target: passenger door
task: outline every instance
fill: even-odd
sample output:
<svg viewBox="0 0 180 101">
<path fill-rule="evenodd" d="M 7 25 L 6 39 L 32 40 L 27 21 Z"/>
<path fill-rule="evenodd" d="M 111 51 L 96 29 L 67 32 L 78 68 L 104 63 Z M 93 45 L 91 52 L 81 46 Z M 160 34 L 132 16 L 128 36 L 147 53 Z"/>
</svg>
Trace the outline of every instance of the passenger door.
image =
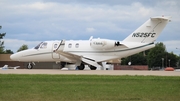
<svg viewBox="0 0 180 101">
<path fill-rule="evenodd" d="M 58 46 L 59 46 L 60 42 L 54 42 L 52 45 L 52 58 L 55 59 L 60 59 L 60 55 L 54 51 L 57 50 Z"/>
</svg>

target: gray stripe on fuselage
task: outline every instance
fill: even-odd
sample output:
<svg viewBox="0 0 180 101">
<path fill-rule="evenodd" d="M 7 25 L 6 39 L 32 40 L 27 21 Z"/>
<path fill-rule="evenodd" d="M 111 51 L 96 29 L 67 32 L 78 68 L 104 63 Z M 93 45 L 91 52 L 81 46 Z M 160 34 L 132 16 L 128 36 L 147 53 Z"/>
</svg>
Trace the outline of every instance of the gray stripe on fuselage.
<svg viewBox="0 0 180 101">
<path fill-rule="evenodd" d="M 65 51 L 67 52 L 71 52 L 76 53 L 74 52 L 79 53 L 81 52 L 86 53 L 104 53 L 117 52 L 127 51 L 136 49 L 144 47 L 151 45 L 155 44 L 154 43 L 150 43 L 145 45 L 132 48 L 124 49 L 125 50 L 121 50 L 107 51 Z"/>
<path fill-rule="evenodd" d="M 47 52 L 43 53 L 39 53 L 27 55 L 23 56 L 24 57 L 33 56 L 41 55 L 45 54 L 43 55 L 48 54 L 52 54 L 54 52 Z"/>
</svg>

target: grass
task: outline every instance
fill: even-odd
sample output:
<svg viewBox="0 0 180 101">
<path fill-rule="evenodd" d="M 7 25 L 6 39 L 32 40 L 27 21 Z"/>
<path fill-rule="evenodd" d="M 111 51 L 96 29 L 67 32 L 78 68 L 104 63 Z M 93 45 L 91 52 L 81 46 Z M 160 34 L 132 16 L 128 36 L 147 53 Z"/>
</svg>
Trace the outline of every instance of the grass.
<svg viewBox="0 0 180 101">
<path fill-rule="evenodd" d="M 0 101 L 179 101 L 180 97 L 180 77 L 155 76 L 117 76 L 83 75 L 27 75 L 5 74 L 0 74 Z"/>
</svg>

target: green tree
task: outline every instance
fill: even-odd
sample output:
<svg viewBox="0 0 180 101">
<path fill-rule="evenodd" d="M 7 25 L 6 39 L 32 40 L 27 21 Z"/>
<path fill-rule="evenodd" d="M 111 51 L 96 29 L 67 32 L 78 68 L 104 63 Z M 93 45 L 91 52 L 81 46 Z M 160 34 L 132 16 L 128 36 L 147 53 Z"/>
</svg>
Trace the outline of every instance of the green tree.
<svg viewBox="0 0 180 101">
<path fill-rule="evenodd" d="M 177 61 L 178 59 L 177 64 L 177 68 L 180 68 L 180 55 L 176 57 L 178 57 Z"/>
<path fill-rule="evenodd" d="M 28 49 L 28 46 L 24 44 L 17 50 L 17 52 Z"/>
<path fill-rule="evenodd" d="M 157 43 L 154 48 L 150 49 L 150 52 L 148 54 L 148 58 L 147 59 L 149 68 L 156 67 L 161 67 L 163 66 L 161 65 L 165 66 L 166 57 L 166 53 L 167 54 L 165 45 L 161 42 L 159 43 Z M 162 65 L 162 60 L 163 60 L 163 64 Z"/>
<path fill-rule="evenodd" d="M 7 50 L 6 48 L 5 53 L 6 54 L 13 54 L 14 52 L 10 50 Z"/>
<path fill-rule="evenodd" d="M 167 53 L 167 61 L 166 59 L 167 63 L 167 67 L 177 67 L 178 60 L 178 56 L 176 55 L 172 52 L 171 53 Z"/>
<path fill-rule="evenodd" d="M 0 33 L 0 50 L 0 54 L 4 53 L 4 48 L 3 44 L 4 46 L 4 41 L 1 41 L 2 38 L 3 40 L 3 37 L 7 34 L 5 33 Z M 3 26 L 0 26 L 0 30 L 2 27 Z"/>
<path fill-rule="evenodd" d="M 179 57 L 172 52 L 170 53 L 166 52 L 166 48 L 164 44 L 161 42 L 159 43 L 157 43 L 154 48 L 153 48 L 149 50 L 147 50 L 143 52 L 141 52 L 137 54 L 130 56 L 126 58 L 123 58 L 121 62 L 122 65 L 128 65 L 128 62 L 131 62 L 132 65 L 147 65 L 148 63 L 149 68 L 158 67 L 178 67 L 180 64 L 180 57 Z"/>
<path fill-rule="evenodd" d="M 122 65 L 128 65 L 129 62 L 131 62 L 131 65 L 147 65 L 147 58 L 146 60 L 147 56 L 144 54 L 147 52 L 143 51 L 145 52 L 141 52 L 137 54 L 130 56 L 126 58 L 123 58 L 121 62 Z"/>
</svg>

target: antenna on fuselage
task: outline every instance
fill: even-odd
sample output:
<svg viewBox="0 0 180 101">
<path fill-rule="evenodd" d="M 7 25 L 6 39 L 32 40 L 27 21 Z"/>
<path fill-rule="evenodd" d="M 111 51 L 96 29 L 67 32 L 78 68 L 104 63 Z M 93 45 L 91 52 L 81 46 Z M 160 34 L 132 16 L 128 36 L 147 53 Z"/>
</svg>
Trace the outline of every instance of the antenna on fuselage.
<svg viewBox="0 0 180 101">
<path fill-rule="evenodd" d="M 93 38 L 93 36 L 92 36 L 89 38 L 90 42 Z"/>
</svg>

